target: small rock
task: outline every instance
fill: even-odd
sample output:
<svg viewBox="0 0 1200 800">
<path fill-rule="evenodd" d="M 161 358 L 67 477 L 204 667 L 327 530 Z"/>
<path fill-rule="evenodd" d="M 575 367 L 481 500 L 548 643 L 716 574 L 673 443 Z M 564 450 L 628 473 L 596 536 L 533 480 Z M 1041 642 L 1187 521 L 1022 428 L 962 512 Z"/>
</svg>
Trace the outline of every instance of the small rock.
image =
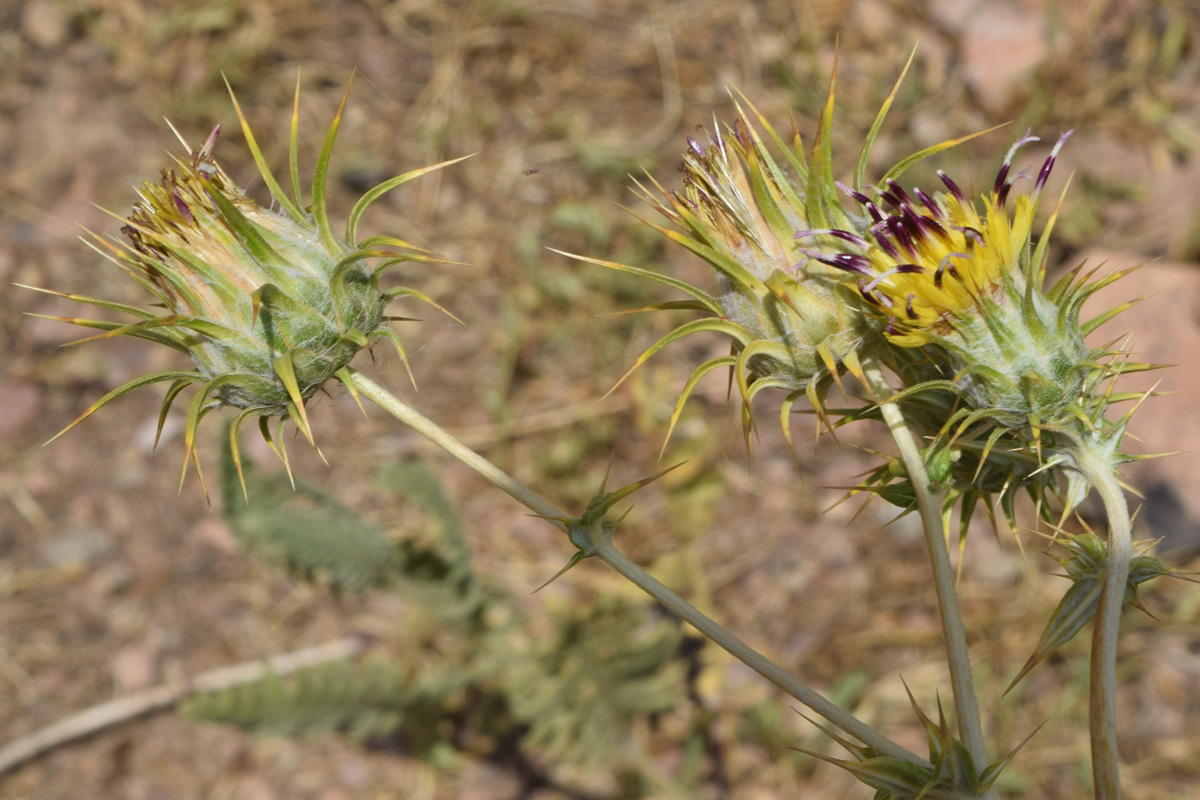
<svg viewBox="0 0 1200 800">
<path fill-rule="evenodd" d="M 68 37 L 70 20 L 59 4 L 53 0 L 30 0 L 24 7 L 21 24 L 23 34 L 34 44 L 45 49 L 54 49 L 64 44 Z"/>
<path fill-rule="evenodd" d="M 39 551 L 42 560 L 50 567 L 64 567 L 74 565 L 94 565 L 115 548 L 115 543 L 110 534 L 100 528 L 86 527 L 73 532 L 49 539 L 41 544 Z"/>
<path fill-rule="evenodd" d="M 967 82 L 986 106 L 1000 107 L 1009 97 L 1018 82 L 1027 78 L 1046 55 L 1047 49 L 1043 16 L 1005 4 L 986 4 L 967 20 L 962 39 L 963 71 Z"/>
<path fill-rule="evenodd" d="M 156 681 L 158 670 L 155 648 L 144 643 L 127 646 L 118 651 L 111 659 L 110 667 L 118 692 L 131 692 L 148 687 Z"/>
<path fill-rule="evenodd" d="M 36 384 L 25 381 L 8 381 L 0 380 L 0 408 L 4 412 L 0 414 L 0 440 L 11 438 L 24 431 L 35 418 L 42 407 L 42 392 Z"/>
<path fill-rule="evenodd" d="M 1181 365 L 1173 368 L 1129 375 L 1119 380 L 1117 391 L 1147 391 L 1158 383 L 1158 391 L 1168 393 L 1148 399 L 1133 417 L 1121 450 L 1137 454 L 1147 454 L 1186 451 L 1178 455 L 1130 464 L 1121 471 L 1141 491 L 1153 489 L 1160 502 L 1160 509 L 1147 508 L 1138 522 L 1144 526 L 1143 535 L 1152 538 L 1170 534 L 1174 547 L 1200 546 L 1200 494 L 1191 488 L 1200 485 L 1200 451 L 1195 450 L 1200 434 L 1200 373 L 1191 367 L 1200 348 L 1200 265 L 1154 261 L 1100 291 L 1088 301 L 1083 319 L 1143 296 L 1150 295 L 1097 330 L 1090 338 L 1091 346 L 1099 346 L 1129 332 L 1130 340 L 1119 339 L 1118 345 L 1134 351 L 1131 361 Z M 1109 268 L 1133 267 L 1147 260 L 1134 255 L 1094 252 L 1086 255 L 1086 263 L 1095 266 L 1106 260 Z M 1170 531 L 1152 529 L 1146 523 L 1173 501 L 1187 514 L 1177 516 Z M 1110 418 L 1124 412 L 1129 406 L 1123 403 L 1110 412 Z"/>
</svg>

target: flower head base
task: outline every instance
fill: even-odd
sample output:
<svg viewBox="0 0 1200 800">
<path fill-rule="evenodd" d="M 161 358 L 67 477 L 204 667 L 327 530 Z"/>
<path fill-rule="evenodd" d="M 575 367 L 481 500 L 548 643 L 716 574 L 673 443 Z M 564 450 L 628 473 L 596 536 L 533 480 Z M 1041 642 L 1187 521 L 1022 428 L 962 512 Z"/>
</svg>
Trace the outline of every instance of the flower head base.
<svg viewBox="0 0 1200 800">
<path fill-rule="evenodd" d="M 1066 552 L 1064 556 L 1052 556 L 1066 571 L 1066 576 L 1072 582 L 1052 614 L 1034 651 L 1023 667 L 1010 683 L 1006 691 L 1010 691 L 1027 675 L 1050 654 L 1068 642 L 1094 618 L 1100 605 L 1100 597 L 1105 578 L 1108 547 L 1104 541 L 1091 532 L 1066 537 L 1061 543 Z M 1139 586 L 1158 577 L 1167 576 L 1196 583 L 1197 579 L 1167 567 L 1162 561 L 1150 555 L 1143 554 L 1132 557 L 1126 583 L 1123 604 L 1136 608 L 1153 617 L 1139 600 Z M 1148 550 L 1152 543 L 1142 542 L 1139 546 Z"/>
<path fill-rule="evenodd" d="M 1033 736 L 1036 730 L 1004 757 L 989 765 L 977 765 L 962 742 L 951 734 L 940 699 L 938 703 L 938 718 L 936 722 L 919 707 L 910 690 L 905 686 L 911 705 L 926 734 L 929 756 L 927 764 L 884 756 L 872 749 L 839 735 L 825 726 L 817 725 L 823 733 L 852 754 L 853 759 L 839 759 L 822 753 L 796 748 L 801 752 L 845 770 L 862 783 L 876 790 L 875 800 L 956 800 L 984 795 L 1016 755 Z"/>
<path fill-rule="evenodd" d="M 59 317 L 55 318 L 106 332 L 82 341 L 130 335 L 167 345 L 190 356 L 196 370 L 162 372 L 141 376 L 108 393 L 65 429 L 63 433 L 115 398 L 146 384 L 171 381 L 159 418 L 159 433 L 174 399 L 189 385 L 199 385 L 190 404 L 185 435 L 184 471 L 195 458 L 195 438 L 200 419 L 216 408 L 228 405 L 240 410 L 230 433 L 235 465 L 241 470 L 237 447 L 237 430 L 246 419 L 257 416 L 263 436 L 287 466 L 280 426 L 290 419 L 311 443 L 313 439 L 304 404 L 331 378 L 339 379 L 358 398 L 349 364 L 358 352 L 380 338 L 392 342 L 407 365 L 404 348 L 387 324 L 386 308 L 393 299 L 410 295 L 436 306 L 415 289 L 380 289 L 379 281 L 386 268 L 402 262 L 440 260 L 427 251 L 391 237 L 379 236 L 357 241 L 357 224 L 364 210 L 386 191 L 450 162 L 410 172 L 380 184 L 361 198 L 351 213 L 344 237 L 333 233 L 325 208 L 325 184 L 331 152 L 346 102 L 344 95 L 318 162 L 312 186 L 311 213 L 307 211 L 298 191 L 298 89 L 297 85 L 290 140 L 291 194 L 286 194 L 271 173 L 235 99 L 234 104 L 252 154 L 280 211 L 263 208 L 241 191 L 215 161 L 212 153 L 220 128 L 215 129 L 203 147 L 182 158 L 156 182 L 143 183 L 140 198 L 122 229 L 129 241 L 123 244 L 96 237 L 91 245 L 155 295 L 166 314 L 93 298 L 54 292 L 49 293 L 133 316 L 138 321 L 127 324 Z M 272 416 L 280 420 L 273 434 L 267 424 Z"/>
</svg>

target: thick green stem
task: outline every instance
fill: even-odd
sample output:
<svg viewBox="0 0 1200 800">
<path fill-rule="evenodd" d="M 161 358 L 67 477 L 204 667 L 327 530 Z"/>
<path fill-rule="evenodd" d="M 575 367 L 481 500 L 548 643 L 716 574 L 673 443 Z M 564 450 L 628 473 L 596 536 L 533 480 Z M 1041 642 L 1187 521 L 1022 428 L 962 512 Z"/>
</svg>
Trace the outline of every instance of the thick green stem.
<svg viewBox="0 0 1200 800">
<path fill-rule="evenodd" d="M 1131 524 L 1126 501 L 1109 461 L 1094 448 L 1087 448 L 1075 454 L 1078 469 L 1098 493 L 1105 507 L 1108 524 L 1108 553 L 1105 568 L 1105 579 L 1094 623 L 1091 659 L 1090 724 L 1094 788 L 1096 800 L 1118 800 L 1120 793 L 1116 725 L 1116 664 L 1118 635 L 1131 561 Z"/>
<path fill-rule="evenodd" d="M 621 574 L 682 619 L 789 695 L 842 730 L 883 755 L 928 768 L 931 764 L 876 731 L 816 692 L 792 678 L 776 665 L 705 615 L 622 554 L 606 538 L 594 537 L 592 554 L 609 564 Z M 352 372 L 353 380 L 359 392 L 395 418 L 407 425 L 480 474 L 528 508 L 565 531 L 567 527 L 556 518 L 566 518 L 565 514 L 490 462 L 464 445 L 439 426 L 360 373 Z"/>
<path fill-rule="evenodd" d="M 917 443 L 898 405 L 888 400 L 894 393 L 884 376 L 878 363 L 871 359 L 863 362 L 867 386 L 878 402 L 884 419 L 895 442 L 916 496 L 934 576 L 934 587 L 938 602 L 960 736 L 977 769 L 981 770 L 990 763 L 984 738 L 969 659 L 966 636 L 955 589 L 955 577 L 948 553 L 941 509 L 941 497 L 931 487 L 927 471 Z M 989 789 L 982 797 L 997 797 L 995 789 Z"/>
</svg>

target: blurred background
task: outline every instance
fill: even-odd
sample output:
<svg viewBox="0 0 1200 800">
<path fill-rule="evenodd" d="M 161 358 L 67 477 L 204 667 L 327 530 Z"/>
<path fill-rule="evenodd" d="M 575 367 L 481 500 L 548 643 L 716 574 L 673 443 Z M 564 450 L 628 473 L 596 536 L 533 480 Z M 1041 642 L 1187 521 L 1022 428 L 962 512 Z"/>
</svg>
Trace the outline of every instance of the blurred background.
<svg viewBox="0 0 1200 800">
<path fill-rule="evenodd" d="M 615 453 L 612 486 L 632 482 L 678 460 L 687 464 L 641 493 L 617 540 L 624 551 L 781 664 L 919 753 L 925 745 L 900 677 L 929 714 L 949 693 L 924 548 L 914 522 L 882 503 L 833 505 L 886 446 L 868 424 L 812 446 L 813 418 L 795 417 L 802 481 L 774 423 L 777 398 L 766 400 L 752 467 L 723 377 L 705 379 L 659 462 L 668 416 L 690 369 L 728 345 L 698 336 L 659 355 L 608 398 L 603 396 L 642 350 L 683 318 L 676 312 L 609 316 L 673 297 L 658 285 L 561 257 L 547 247 L 658 269 L 707 287 L 712 278 L 697 260 L 632 218 L 631 176 L 650 175 L 672 188 L 686 136 L 732 122 L 734 86 L 783 132 L 794 124 L 808 143 L 839 51 L 835 147 L 838 175 L 849 176 L 864 133 L 915 45 L 916 58 L 872 155 L 872 176 L 916 149 L 1005 122 L 1009 125 L 914 168 L 905 183 L 928 185 L 938 167 L 977 191 L 989 187 L 1006 148 L 1028 126 L 1048 144 L 1072 127 L 1052 188 L 1072 182 L 1055 235 L 1054 264 L 1157 262 L 1105 293 L 1107 305 L 1159 292 L 1106 330 L 1110 340 L 1130 331 L 1148 361 L 1181 363 L 1143 411 L 1134 452 L 1192 449 L 1200 422 L 1191 393 L 1200 290 L 1200 10 L 1192 0 L 613 2 L 370 0 L 332 2 L 88 0 L 6 0 L 0 10 L 0 743 L 95 704 L 189 675 L 358 633 L 413 682 L 482 647 L 407 594 L 339 585 L 336 569 L 310 583 L 271 558 L 249 559 L 246 525 L 216 498 L 210 510 L 193 472 L 178 491 L 183 420 L 171 416 L 157 454 L 150 454 L 162 391 L 136 391 L 47 447 L 41 445 L 108 390 L 141 373 L 182 366 L 174 353 L 131 338 L 62 349 L 80 330 L 25 314 L 81 315 L 79 307 L 11 285 L 24 284 L 142 304 L 140 289 L 79 242 L 80 227 L 114 237 L 140 182 L 156 178 L 179 147 L 164 117 L 194 146 L 222 124 L 217 156 L 229 174 L 265 199 L 220 76 L 228 77 L 273 167 L 285 171 L 291 97 L 300 75 L 302 170 L 310 170 L 351 71 L 357 70 L 331 171 L 331 206 L 342 220 L 362 191 L 394 174 L 474 152 L 472 159 L 409 184 L 373 206 L 361 230 L 399 236 L 462 264 L 408 266 L 401 279 L 447 306 L 466 326 L 424 308 L 399 308 L 423 319 L 399 324 L 419 391 L 413 390 L 396 355 L 381 348 L 355 363 L 562 508 L 582 510 Z M 0 777 L 0 798 L 401 798 L 868 797 L 871 790 L 793 747 L 845 757 L 758 677 L 663 617 L 603 565 L 586 562 L 534 596 L 573 551 L 563 536 L 395 423 L 334 388 L 308 410 L 327 464 L 299 440 L 289 449 L 297 476 L 393 542 L 428 542 L 431 530 L 459 526 L 496 615 L 517 615 L 528 661 L 575 623 L 583 636 L 664 634 L 647 692 L 673 702 L 632 704 L 573 738 L 521 717 L 518 694 L 488 693 L 507 680 L 528 688 L 559 674 L 478 678 L 384 735 L 262 738 L 169 712 L 116 727 Z M 1002 780 L 1006 797 L 1077 798 L 1090 791 L 1086 718 L 1087 636 L 1069 644 L 1002 699 L 1066 586 L 1035 532 L 993 533 L 981 517 L 967 544 L 961 591 L 992 752 L 1003 754 L 1044 723 Z M 1142 598 L 1157 620 L 1131 612 L 1122 642 L 1121 743 L 1129 798 L 1192 798 L 1200 775 L 1200 592 L 1189 583 L 1157 581 Z M 1168 564 L 1197 568 L 1200 466 L 1184 455 L 1131 476 L 1150 497 L 1140 535 L 1164 540 Z M 209 421 L 199 444 L 211 488 L 221 482 L 222 427 Z M 246 436 L 244 450 L 263 475 L 279 470 L 273 456 Z M 1042 145 L 1017 158 L 1040 165 Z M 548 719 L 570 702 L 545 704 Z M 412 726 L 435 729 L 419 743 Z"/>
</svg>

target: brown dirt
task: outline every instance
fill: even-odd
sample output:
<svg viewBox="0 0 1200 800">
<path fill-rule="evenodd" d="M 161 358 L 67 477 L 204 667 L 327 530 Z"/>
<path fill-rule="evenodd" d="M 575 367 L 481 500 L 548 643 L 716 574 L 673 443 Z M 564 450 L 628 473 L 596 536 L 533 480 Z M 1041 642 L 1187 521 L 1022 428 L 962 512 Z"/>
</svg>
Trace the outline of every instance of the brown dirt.
<svg viewBox="0 0 1200 800">
<path fill-rule="evenodd" d="M 840 174 L 915 42 L 921 49 L 872 160 L 877 169 L 920 147 L 1009 120 L 1015 125 L 940 157 L 936 165 L 983 186 L 1018 127 L 1044 134 L 1077 128 L 1058 178 L 1076 172 L 1058 235 L 1063 264 L 1086 246 L 1191 261 L 1200 256 L 1197 209 L 1200 131 L 1200 18 L 1188 2 L 807 0 L 541 3 L 536 0 L 162 3 L 134 0 L 30 0 L 0 4 L 0 307 L 0 741 L 10 741 L 90 705 L 176 677 L 369 630 L 385 649 L 403 611 L 384 597 L 341 598 L 288 580 L 242 556 L 191 476 L 177 493 L 182 439 L 177 422 L 153 459 L 148 452 L 161 393 L 137 391 L 45 448 L 42 444 L 108 389 L 149 370 L 179 366 L 171 353 L 134 339 L 60 349 L 79 332 L 23 313 L 78 314 L 79 308 L 11 285 L 19 283 L 140 303 L 139 289 L 76 240 L 80 227 L 115 236 L 120 225 L 95 206 L 126 212 L 135 185 L 158 174 L 175 143 L 164 116 L 192 143 L 224 125 L 218 156 L 233 177 L 254 175 L 219 75 L 228 76 L 273 165 L 285 163 L 287 113 L 300 71 L 305 164 L 311 164 L 351 68 L 359 70 L 335 158 L 335 206 L 343 215 L 366 184 L 418 166 L 473 152 L 470 161 L 421 180 L 375 207 L 364 225 L 434 249 L 464 266 L 415 267 L 403 277 L 470 323 L 461 328 L 430 312 L 403 329 L 420 393 L 411 392 L 396 357 L 380 351 L 375 375 L 559 504 L 580 506 L 595 488 L 614 449 L 619 481 L 653 473 L 667 414 L 691 364 L 715 346 L 697 341 L 664 354 L 607 401 L 598 400 L 644 346 L 667 330 L 667 316 L 597 317 L 665 297 L 543 250 L 544 246 L 661 268 L 703 284 L 709 276 L 683 249 L 666 247 L 614 204 L 631 204 L 626 174 L 644 169 L 670 186 L 685 134 L 732 118 L 727 86 L 736 86 L 782 126 L 790 108 L 809 139 L 839 42 Z M 848 445 L 880 442 L 868 429 L 803 452 L 806 483 L 799 483 L 774 425 L 764 425 L 750 472 L 723 384 L 715 378 L 696 402 L 667 458 L 688 457 L 688 466 L 645 493 L 623 530 L 625 549 L 820 688 L 864 678 L 857 712 L 913 748 L 922 745 L 897 674 L 927 707 L 948 694 L 927 567 L 910 519 L 879 531 L 889 512 L 877 506 L 851 523 L 852 506 L 818 514 L 871 460 Z M 468 757 L 449 769 L 325 737 L 312 742 L 261 741 L 166 714 L 108 731 L 0 777 L 0 798 L 505 798 L 525 796 L 511 766 Z M 1022 561 L 1011 538 L 974 536 L 962 591 L 993 742 L 1009 748 L 1046 722 L 1009 773 L 1011 796 L 1077 798 L 1086 787 L 1085 642 L 1076 642 L 1005 700 L 998 696 L 1033 645 L 1062 588 L 1037 553 Z M 327 465 L 298 443 L 292 447 L 295 471 L 380 520 L 402 515 L 370 479 L 402 453 L 427 455 L 461 503 L 480 565 L 502 585 L 524 596 L 569 557 L 568 542 L 377 412 L 366 418 L 337 390 L 310 409 Z M 1146 593 L 1160 621 L 1131 617 L 1123 643 L 1122 753 L 1130 798 L 1193 798 L 1200 776 L 1197 591 L 1157 584 Z M 706 649 L 698 689 L 714 721 L 702 797 L 868 797 L 837 770 L 773 750 L 743 724 L 750 708 L 790 708 L 756 678 Z M 603 567 L 587 564 L 528 601 L 530 607 L 626 589 Z M 682 744 L 665 724 L 647 753 L 666 782 L 680 762 Z M 787 713 L 773 727 L 804 747 L 824 747 L 807 724 Z M 200 438 L 203 463 L 216 464 L 218 425 Z M 608 797 L 604 775 L 583 782 Z"/>
</svg>

